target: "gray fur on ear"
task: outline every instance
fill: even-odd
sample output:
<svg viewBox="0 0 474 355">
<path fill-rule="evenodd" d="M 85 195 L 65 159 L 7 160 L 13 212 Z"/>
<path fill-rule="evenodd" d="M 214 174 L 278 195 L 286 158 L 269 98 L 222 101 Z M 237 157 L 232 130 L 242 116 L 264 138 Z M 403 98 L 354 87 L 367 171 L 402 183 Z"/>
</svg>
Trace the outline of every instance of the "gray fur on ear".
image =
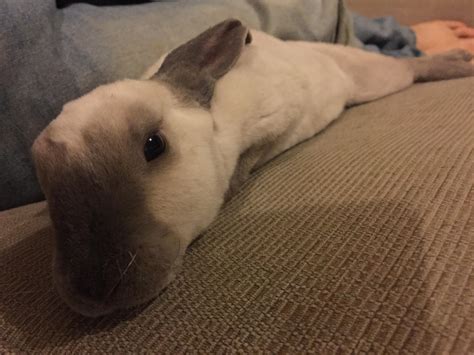
<svg viewBox="0 0 474 355">
<path fill-rule="evenodd" d="M 251 43 L 252 39 L 250 32 L 238 19 L 228 19 L 210 28 L 193 39 L 182 45 L 169 53 L 158 71 L 152 78 L 163 81 L 171 85 L 187 98 L 191 98 L 203 106 L 209 108 L 213 94 L 215 82 L 229 71 L 237 61 L 245 45 Z"/>
</svg>

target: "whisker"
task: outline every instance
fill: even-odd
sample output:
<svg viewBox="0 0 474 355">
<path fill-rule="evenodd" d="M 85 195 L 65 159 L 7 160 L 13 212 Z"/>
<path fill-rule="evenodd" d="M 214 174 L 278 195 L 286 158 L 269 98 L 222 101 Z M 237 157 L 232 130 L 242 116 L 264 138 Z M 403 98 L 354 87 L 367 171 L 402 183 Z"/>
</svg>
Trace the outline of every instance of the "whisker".
<svg viewBox="0 0 474 355">
<path fill-rule="evenodd" d="M 122 282 L 124 277 L 136 260 L 137 253 L 132 254 L 132 252 L 128 251 L 130 258 L 129 262 L 123 271 L 122 271 L 119 263 L 117 259 L 115 261 L 120 273 L 120 278 L 114 286 L 110 290 L 106 295 L 105 300 L 106 300 L 114 294 Z M 168 261 L 165 265 L 160 265 L 160 269 L 162 267 L 165 272 L 168 268 L 173 266 L 180 255 L 181 247 L 181 241 L 182 240 L 178 239 L 178 247 L 175 255 L 173 259 Z"/>
<path fill-rule="evenodd" d="M 117 258 L 116 260 L 115 258 L 115 262 L 118 269 L 120 273 L 121 275 L 122 273 L 122 271 L 120 265 Z"/>
<path fill-rule="evenodd" d="M 173 261 L 170 265 L 174 265 L 180 254 L 181 242 L 181 241 L 178 237 L 178 246 L 176 255 Z"/>
<path fill-rule="evenodd" d="M 130 254 L 131 259 L 124 270 L 122 272 L 117 259 L 116 263 L 120 271 L 120 278 L 117 282 L 106 295 L 105 299 L 107 299 L 115 292 L 122 282 L 125 275 L 135 261 L 137 253 L 133 254 L 129 251 L 128 252 L 129 256 Z"/>
<path fill-rule="evenodd" d="M 131 259 L 130 261 L 121 275 L 121 278 L 123 278 L 123 277 L 127 272 L 130 268 L 134 262 L 136 258 L 137 253 L 133 254 L 129 251 L 128 250 L 129 256 L 130 254 Z"/>
</svg>

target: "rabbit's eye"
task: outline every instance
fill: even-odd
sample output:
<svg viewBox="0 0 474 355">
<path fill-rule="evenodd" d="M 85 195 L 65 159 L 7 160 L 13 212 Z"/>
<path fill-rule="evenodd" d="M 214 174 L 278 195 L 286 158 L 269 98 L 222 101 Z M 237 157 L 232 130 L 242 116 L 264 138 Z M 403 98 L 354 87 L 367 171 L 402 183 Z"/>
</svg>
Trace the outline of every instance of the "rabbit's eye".
<svg viewBox="0 0 474 355">
<path fill-rule="evenodd" d="M 164 152 L 166 147 L 166 143 L 164 139 L 158 134 L 154 134 L 154 135 L 148 137 L 144 146 L 144 154 L 147 161 L 150 161 L 155 159 Z"/>
</svg>

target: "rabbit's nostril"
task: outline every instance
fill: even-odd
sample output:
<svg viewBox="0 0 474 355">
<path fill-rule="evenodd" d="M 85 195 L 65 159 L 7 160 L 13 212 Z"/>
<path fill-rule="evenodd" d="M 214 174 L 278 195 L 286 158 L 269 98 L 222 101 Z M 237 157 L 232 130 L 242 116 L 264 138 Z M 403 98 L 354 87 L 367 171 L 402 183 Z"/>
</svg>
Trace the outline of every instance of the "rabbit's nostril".
<svg viewBox="0 0 474 355">
<path fill-rule="evenodd" d="M 101 302 L 105 300 L 108 291 L 105 280 L 95 277 L 91 275 L 85 274 L 81 275 L 73 281 L 72 293 L 77 293 L 77 296 L 88 301 Z"/>
</svg>

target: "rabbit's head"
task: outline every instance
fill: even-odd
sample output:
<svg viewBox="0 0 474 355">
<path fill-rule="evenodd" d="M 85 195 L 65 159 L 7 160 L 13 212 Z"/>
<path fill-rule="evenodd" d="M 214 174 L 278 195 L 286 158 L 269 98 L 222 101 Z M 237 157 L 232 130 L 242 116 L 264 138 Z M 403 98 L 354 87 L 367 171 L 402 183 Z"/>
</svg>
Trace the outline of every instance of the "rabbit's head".
<svg viewBox="0 0 474 355">
<path fill-rule="evenodd" d="M 168 284 L 186 249 L 193 238 L 208 226 L 217 213 L 228 185 L 228 178 L 224 178 L 220 153 L 214 138 L 215 125 L 211 112 L 211 102 L 215 82 L 232 68 L 250 37 L 248 30 L 237 20 L 227 20 L 213 27 L 169 54 L 156 74 L 150 80 L 129 80 L 103 86 L 66 105 L 58 118 L 52 121 L 36 140 L 32 150 L 38 177 L 46 198 L 55 233 L 54 280 L 60 295 L 75 311 L 90 316 L 98 316 L 120 308 L 128 308 L 145 302 L 153 298 Z"/>
</svg>

